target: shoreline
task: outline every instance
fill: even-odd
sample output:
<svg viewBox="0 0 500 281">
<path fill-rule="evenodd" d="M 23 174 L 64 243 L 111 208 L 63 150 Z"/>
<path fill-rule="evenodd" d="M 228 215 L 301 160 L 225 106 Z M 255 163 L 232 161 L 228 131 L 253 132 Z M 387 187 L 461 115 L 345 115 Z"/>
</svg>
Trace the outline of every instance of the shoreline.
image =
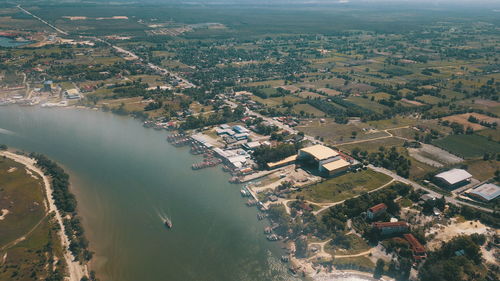
<svg viewBox="0 0 500 281">
<path fill-rule="evenodd" d="M 60 213 L 52 197 L 52 190 L 49 178 L 45 174 L 41 169 L 36 166 L 36 161 L 33 159 L 23 155 L 19 155 L 9 151 L 0 151 L 0 156 L 4 156 L 25 166 L 29 170 L 39 175 L 43 179 L 46 195 L 47 213 L 55 212 L 55 217 L 59 225 L 60 229 L 58 232 L 64 251 L 64 257 L 66 261 L 69 276 L 68 277 L 70 281 L 80 281 L 84 276 L 88 276 L 88 269 L 87 265 L 81 264 L 77 261 L 69 249 L 70 244 L 69 239 L 65 233 L 65 227 Z"/>
<path fill-rule="evenodd" d="M 374 279 L 372 273 L 354 270 L 340 270 L 334 269 L 331 271 L 327 271 L 324 267 L 318 272 L 315 268 L 314 263 L 306 258 L 298 258 L 292 255 L 291 254 L 289 265 L 298 265 L 304 269 L 305 277 L 314 281 L 394 281 L 394 279 L 384 275 L 379 279 Z M 259 205 L 260 202 L 257 197 L 257 193 L 248 183 L 285 169 L 284 167 L 271 171 L 261 170 L 263 171 L 255 170 L 252 174 L 238 176 L 239 180 L 240 181 L 231 183 L 243 186 L 250 194 L 250 198 L 254 198 L 258 203 L 254 206 L 260 211 L 263 206 L 263 212 L 267 208 L 263 205 L 265 204 Z M 80 105 L 74 105 L 61 108 L 76 110 L 86 109 L 85 110 L 99 111 L 112 114 L 118 116 L 135 119 L 143 125 L 145 121 L 135 117 L 129 114 L 123 115 L 116 114 L 110 111 L 104 111 L 100 108 Z M 173 148 L 191 147 L 194 142 L 201 146 L 205 147 L 206 151 L 214 152 L 212 147 L 206 146 L 206 144 L 194 138 L 192 133 L 188 133 L 183 137 L 190 140 L 188 143 L 180 145 L 176 145 L 172 142 L 168 142 Z M 143 126 L 146 129 L 152 129 L 156 131 L 167 133 L 167 138 L 180 132 L 177 130 L 171 130 L 164 128 L 147 127 Z M 235 177 L 231 171 L 224 171 L 224 174 L 228 174 L 230 179 Z M 194 156 L 201 156 L 201 155 L 190 153 Z"/>
<path fill-rule="evenodd" d="M 340 278 L 356 278 L 355 281 L 369 281 L 374 280 L 372 274 L 360 271 L 352 270 L 337 270 L 335 269 L 331 272 L 323 270 L 317 272 L 314 268 L 314 264 L 310 261 L 306 259 L 298 258 L 291 256 L 291 264 L 297 263 L 305 268 L 310 269 L 305 271 L 307 277 L 315 281 L 326 281 L 345 280 Z M 103 111 L 95 107 L 72 105 L 73 106 L 59 107 L 57 109 L 80 110 L 84 110 L 99 111 L 122 117 L 135 119 L 143 125 L 144 121 L 140 119 L 134 118 L 134 116 L 128 115 L 120 115 L 110 112 Z M 88 276 L 88 267 L 92 262 L 92 261 L 85 265 L 81 265 L 77 262 L 71 262 L 76 264 L 76 266 L 84 267 L 84 269 L 76 270 L 82 272 L 86 272 L 86 276 Z M 144 127 L 147 129 L 152 129 L 156 131 L 165 132 L 169 135 L 175 134 L 176 130 L 169 130 Z M 236 183 L 245 186 L 245 183 L 249 182 L 266 175 L 262 175 L 252 179 Z M 258 202 L 255 192 L 250 188 L 248 188 L 253 198 Z M 15 156 L 26 158 L 26 159 L 34 164 L 34 160 L 30 158 L 11 153 Z M 198 142 L 192 138 L 193 135 L 189 134 L 185 136 L 191 141 Z M 67 253 L 71 254 L 67 247 L 69 244 L 64 245 Z M 169 144 L 176 148 L 182 147 L 185 145 L 177 146 L 171 143 Z M 246 177 L 250 177 L 253 175 L 259 174 L 259 170 L 254 173 Z M 76 279 L 70 279 L 70 281 L 80 281 L 81 277 Z M 378 279 L 383 281 L 392 280 L 394 279 Z M 232 173 L 227 173 L 231 177 Z M 207 147 L 207 150 L 213 150 Z M 278 169 L 272 173 L 281 170 Z M 2 151 L 0 151 L 0 155 L 2 155 Z M 388 278 L 385 275 L 384 278 Z M 258 203 L 256 206 L 259 207 Z"/>
</svg>

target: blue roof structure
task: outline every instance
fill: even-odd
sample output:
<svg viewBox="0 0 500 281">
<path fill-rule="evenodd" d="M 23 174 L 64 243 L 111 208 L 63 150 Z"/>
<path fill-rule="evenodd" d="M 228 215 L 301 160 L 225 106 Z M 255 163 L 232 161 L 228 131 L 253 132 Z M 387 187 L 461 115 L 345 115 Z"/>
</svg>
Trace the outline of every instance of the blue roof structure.
<svg viewBox="0 0 500 281">
<path fill-rule="evenodd" d="M 486 183 L 482 185 L 479 185 L 481 186 L 475 188 L 471 191 L 469 193 L 471 194 L 479 197 L 486 201 L 490 201 L 494 199 L 499 196 L 500 196 L 500 187 L 497 185 L 490 183 Z"/>
</svg>

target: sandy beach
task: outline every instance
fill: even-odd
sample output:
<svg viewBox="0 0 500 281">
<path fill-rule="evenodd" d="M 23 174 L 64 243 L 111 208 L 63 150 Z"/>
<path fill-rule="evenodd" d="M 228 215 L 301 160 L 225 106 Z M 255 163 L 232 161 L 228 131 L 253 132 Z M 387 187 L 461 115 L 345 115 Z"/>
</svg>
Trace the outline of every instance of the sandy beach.
<svg viewBox="0 0 500 281">
<path fill-rule="evenodd" d="M 55 212 L 55 217 L 60 227 L 59 235 L 63 245 L 64 250 L 64 255 L 67 265 L 69 277 L 69 281 L 80 281 L 83 276 L 88 276 L 88 270 L 86 265 L 83 265 L 76 261 L 73 255 L 69 249 L 69 240 L 65 233 L 65 229 L 61 215 L 55 204 L 55 203 L 52 197 L 52 190 L 49 178 L 44 174 L 42 170 L 35 166 L 36 162 L 32 159 L 26 156 L 18 155 L 8 151 L 0 151 L 0 156 L 4 156 L 13 160 L 26 166 L 27 169 L 39 175 L 43 180 L 47 197 L 48 209 L 48 213 Z"/>
</svg>

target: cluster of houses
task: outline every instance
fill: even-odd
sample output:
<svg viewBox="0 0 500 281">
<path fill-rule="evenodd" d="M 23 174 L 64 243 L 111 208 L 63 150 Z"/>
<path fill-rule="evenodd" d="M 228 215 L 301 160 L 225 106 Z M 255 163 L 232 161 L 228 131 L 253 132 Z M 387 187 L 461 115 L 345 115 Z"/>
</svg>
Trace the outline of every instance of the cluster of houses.
<svg viewBox="0 0 500 281">
<path fill-rule="evenodd" d="M 409 233 L 410 229 L 410 225 L 404 221 L 394 221 L 389 222 L 373 222 L 371 226 L 379 231 L 382 236 L 386 236 L 402 234 L 404 238 L 409 244 L 412 251 L 413 257 L 416 262 L 418 262 L 426 258 L 427 256 L 425 248 L 414 236 L 413 234 Z M 369 208 L 366 213 L 368 219 L 373 220 L 385 213 L 387 209 L 387 205 L 383 203 L 380 203 Z"/>
<path fill-rule="evenodd" d="M 239 125 L 236 125 L 232 127 L 226 124 L 222 124 L 217 128 L 215 130 L 218 136 L 221 136 L 228 144 L 231 143 L 235 143 L 235 142 L 248 139 L 250 132 L 248 129 L 243 126 Z"/>
</svg>

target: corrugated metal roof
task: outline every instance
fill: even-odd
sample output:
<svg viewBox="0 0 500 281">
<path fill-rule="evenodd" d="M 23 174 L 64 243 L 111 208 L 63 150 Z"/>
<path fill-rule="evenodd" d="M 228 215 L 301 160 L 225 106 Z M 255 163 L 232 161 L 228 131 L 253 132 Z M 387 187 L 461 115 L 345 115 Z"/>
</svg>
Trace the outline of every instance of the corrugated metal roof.
<svg viewBox="0 0 500 281">
<path fill-rule="evenodd" d="M 338 159 L 340 160 L 333 161 L 322 165 L 323 168 L 330 172 L 330 171 L 334 171 L 338 169 L 340 169 L 346 167 L 350 165 L 351 164 L 343 159 Z"/>
<path fill-rule="evenodd" d="M 337 156 L 340 154 L 336 151 L 328 147 L 321 145 L 317 144 L 319 145 L 315 145 L 301 149 L 301 151 L 307 153 L 311 155 L 315 158 L 319 160 L 322 160 Z"/>
<path fill-rule="evenodd" d="M 474 194 L 483 198 L 488 201 L 492 200 L 499 196 L 500 196 L 500 187 L 494 184 L 490 183 L 487 183 L 477 187 L 468 193 Z"/>
<path fill-rule="evenodd" d="M 466 171 L 462 169 L 453 169 L 439 174 L 434 177 L 440 178 L 447 182 L 448 184 L 452 185 L 468 179 L 472 177 L 472 175 Z"/>
<path fill-rule="evenodd" d="M 282 165 L 296 161 L 297 155 L 293 155 L 286 158 L 276 162 L 273 162 L 267 163 L 267 165 L 270 169 L 271 168 Z"/>
</svg>

